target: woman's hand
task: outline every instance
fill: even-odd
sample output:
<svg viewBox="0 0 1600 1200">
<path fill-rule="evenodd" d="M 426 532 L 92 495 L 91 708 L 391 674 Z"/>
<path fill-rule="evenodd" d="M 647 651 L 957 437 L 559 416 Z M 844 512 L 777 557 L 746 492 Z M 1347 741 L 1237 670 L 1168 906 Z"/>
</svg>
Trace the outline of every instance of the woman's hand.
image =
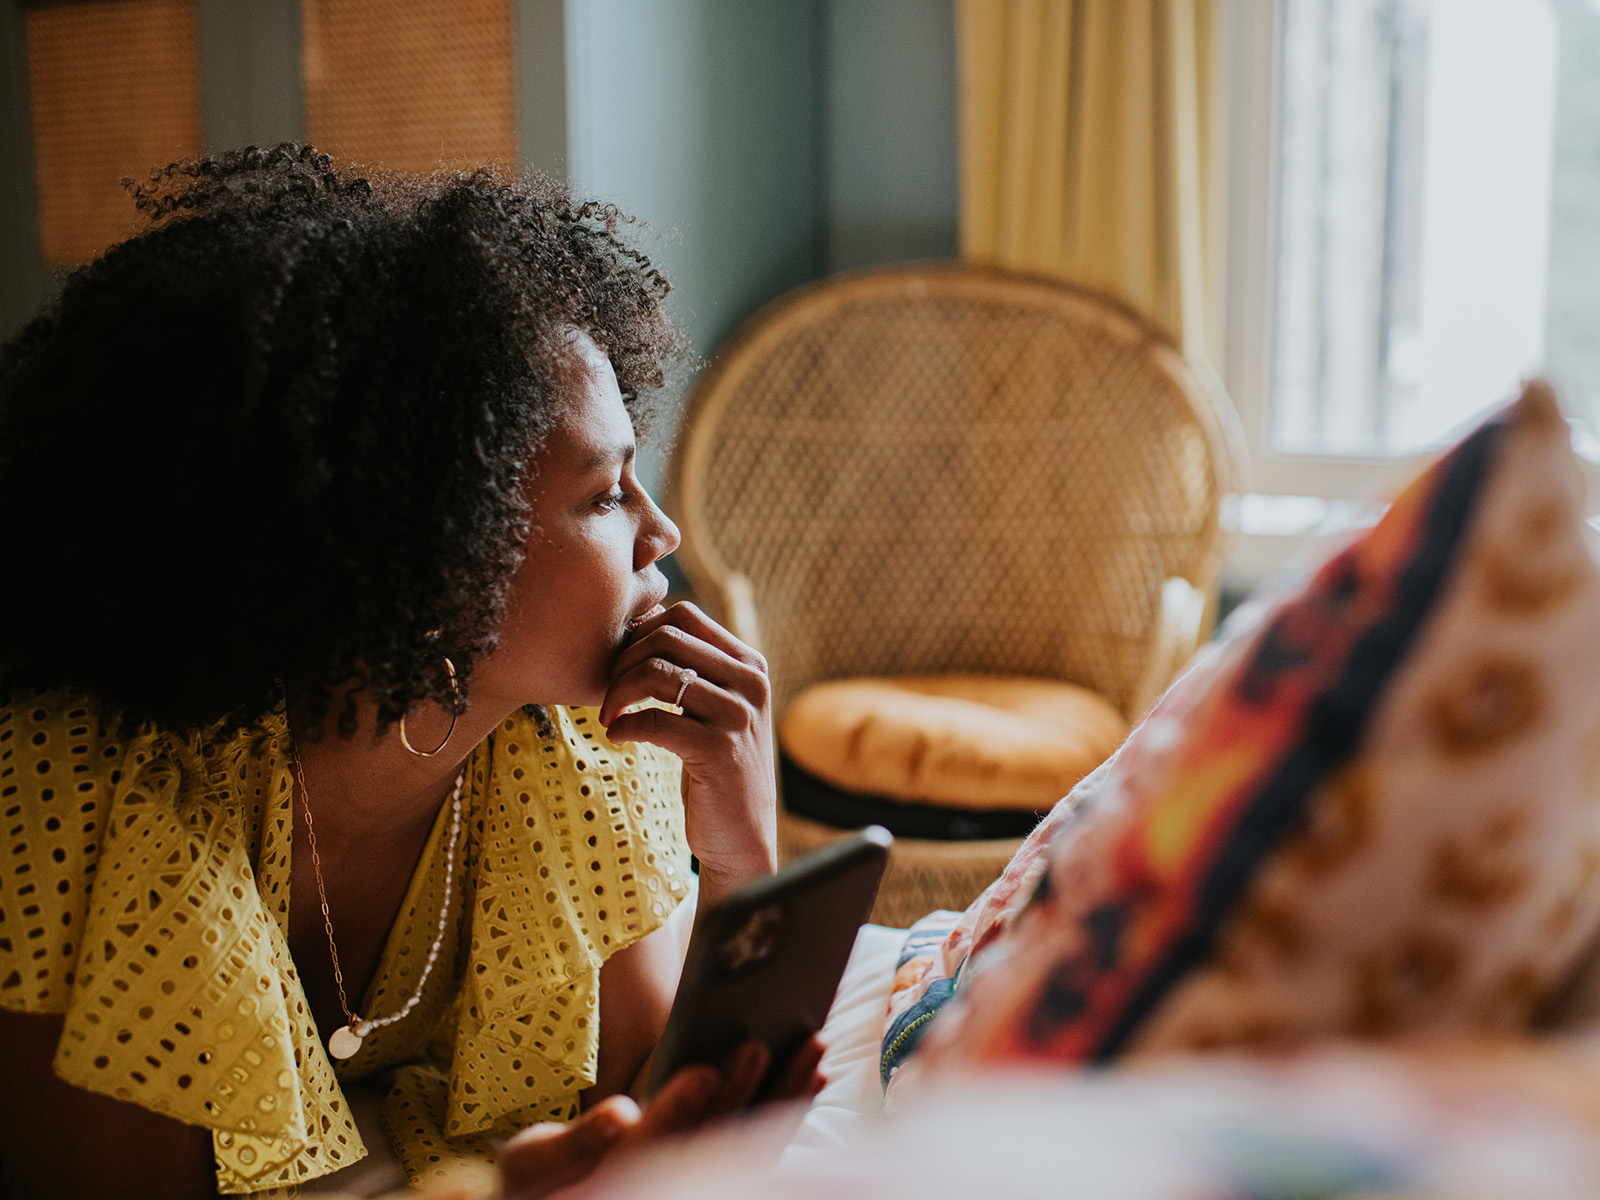
<svg viewBox="0 0 1600 1200">
<path fill-rule="evenodd" d="M 690 848 L 699 860 L 702 904 L 707 906 L 749 880 L 771 872 L 776 866 L 776 786 L 770 711 L 771 695 L 765 659 L 691 604 L 684 601 L 643 621 L 619 656 L 599 716 L 613 742 L 650 742 L 683 760 L 686 832 Z M 672 704 L 681 700 L 681 715 L 655 707 L 625 714 L 624 709 L 650 699 Z"/>
<path fill-rule="evenodd" d="M 639 1148 L 666 1137 L 686 1133 L 709 1121 L 735 1114 L 750 1105 L 771 1061 L 766 1046 L 753 1041 L 738 1048 L 721 1070 L 705 1064 L 690 1065 L 673 1076 L 643 1109 L 627 1095 L 616 1094 L 598 1102 L 571 1123 L 546 1122 L 526 1128 L 508 1141 L 499 1154 L 500 1200 L 537 1200 L 586 1179 L 615 1151 Z M 825 1082 L 817 1071 L 823 1049 L 815 1037 L 800 1049 L 770 1092 L 770 1100 L 811 1099 Z"/>
</svg>

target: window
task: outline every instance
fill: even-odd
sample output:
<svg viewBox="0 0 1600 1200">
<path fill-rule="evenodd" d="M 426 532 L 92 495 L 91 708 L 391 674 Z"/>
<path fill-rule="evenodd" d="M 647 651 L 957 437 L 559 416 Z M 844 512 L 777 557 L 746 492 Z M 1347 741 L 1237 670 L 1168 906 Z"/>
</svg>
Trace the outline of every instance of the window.
<svg viewBox="0 0 1600 1200">
<path fill-rule="evenodd" d="M 1600 463 L 1600 96 L 1600 0 L 1241 0 L 1229 6 L 1231 182 L 1228 381 L 1246 424 L 1255 494 L 1236 509 L 1245 541 L 1290 537 L 1374 514 L 1371 503 L 1416 469 L 1416 458 L 1448 444 L 1532 373 L 1551 376 L 1575 419 L 1575 444 Z M 1252 566 L 1265 569 L 1281 548 L 1256 545 Z"/>
</svg>

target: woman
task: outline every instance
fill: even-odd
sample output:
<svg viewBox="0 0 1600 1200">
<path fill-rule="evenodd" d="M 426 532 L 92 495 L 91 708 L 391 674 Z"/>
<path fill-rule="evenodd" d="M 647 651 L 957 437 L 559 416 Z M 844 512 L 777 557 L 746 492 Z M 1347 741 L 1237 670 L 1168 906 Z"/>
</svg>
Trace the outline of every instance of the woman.
<svg viewBox="0 0 1600 1200">
<path fill-rule="evenodd" d="M 661 609 L 667 587 L 656 565 L 679 538 L 634 477 L 634 428 L 645 428 L 681 342 L 661 309 L 667 283 L 617 236 L 618 216 L 539 178 L 515 185 L 488 171 L 429 179 L 358 177 L 310 149 L 285 146 L 167 167 L 134 194 L 154 225 L 69 276 L 59 298 L 5 349 L 0 375 L 0 788 L 10 841 L 0 900 L 0 1160 L 12 1195 L 201 1195 L 272 1190 L 331 1173 L 362 1154 L 341 1084 L 387 1080 L 386 1122 L 414 1179 L 535 1122 L 500 1157 L 505 1191 L 534 1196 L 583 1175 L 614 1145 L 684 1127 L 745 1102 L 768 1065 L 760 1048 L 677 1075 L 643 1114 L 625 1095 L 662 1030 L 678 965 L 658 926 L 688 890 L 692 849 L 705 904 L 774 867 L 774 796 L 767 683 L 762 658 L 688 604 Z M 815 1047 L 790 1069 L 789 1095 L 811 1086 Z"/>
</svg>

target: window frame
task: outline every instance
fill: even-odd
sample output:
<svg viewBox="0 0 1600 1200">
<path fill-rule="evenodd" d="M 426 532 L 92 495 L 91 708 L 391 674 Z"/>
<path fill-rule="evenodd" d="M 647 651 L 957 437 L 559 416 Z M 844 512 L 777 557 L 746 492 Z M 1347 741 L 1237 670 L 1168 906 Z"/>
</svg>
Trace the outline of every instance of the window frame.
<svg viewBox="0 0 1600 1200">
<path fill-rule="evenodd" d="M 1385 501 L 1438 456 L 1438 452 L 1391 458 L 1293 454 L 1273 449 L 1270 438 L 1270 411 L 1275 339 L 1278 160 L 1283 0 L 1226 0 L 1222 10 L 1222 54 L 1226 63 L 1224 96 L 1226 211 L 1224 384 L 1239 415 L 1247 456 L 1245 480 L 1248 491 L 1270 497 L 1311 497 L 1332 503 Z M 1229 573 L 1245 583 L 1292 563 L 1323 529 L 1298 535 L 1240 534 Z M 1600 463 L 1585 458 L 1590 515 L 1600 512 Z"/>
<path fill-rule="evenodd" d="M 1384 493 L 1395 482 L 1415 473 L 1430 455 L 1393 458 L 1290 454 L 1275 450 L 1270 443 L 1270 389 L 1275 344 L 1278 148 L 1281 79 L 1280 44 L 1282 0 L 1227 0 L 1224 25 L 1227 89 L 1228 254 L 1226 261 L 1227 322 L 1224 382 L 1238 410 L 1250 458 L 1248 479 L 1253 491 L 1274 495 L 1311 496 L 1326 500 L 1365 500 Z"/>
</svg>

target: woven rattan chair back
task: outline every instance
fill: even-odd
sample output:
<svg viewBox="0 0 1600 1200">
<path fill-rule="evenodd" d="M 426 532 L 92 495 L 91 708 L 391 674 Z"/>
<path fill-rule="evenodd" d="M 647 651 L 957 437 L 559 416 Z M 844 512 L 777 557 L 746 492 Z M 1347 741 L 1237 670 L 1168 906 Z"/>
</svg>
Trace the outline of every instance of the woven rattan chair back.
<svg viewBox="0 0 1600 1200">
<path fill-rule="evenodd" d="M 759 313 L 715 359 L 693 387 L 670 475 L 669 506 L 684 532 L 680 560 L 695 589 L 769 657 L 778 715 L 799 689 L 828 678 L 982 671 L 1065 680 L 1090 686 L 1127 711 L 1135 707 L 1159 635 L 1164 585 L 1173 576 L 1210 590 L 1220 563 L 1219 500 L 1234 485 L 1227 400 L 1157 330 L 1105 297 L 1051 282 L 955 266 L 916 266 L 844 276 L 797 290 Z"/>
</svg>

